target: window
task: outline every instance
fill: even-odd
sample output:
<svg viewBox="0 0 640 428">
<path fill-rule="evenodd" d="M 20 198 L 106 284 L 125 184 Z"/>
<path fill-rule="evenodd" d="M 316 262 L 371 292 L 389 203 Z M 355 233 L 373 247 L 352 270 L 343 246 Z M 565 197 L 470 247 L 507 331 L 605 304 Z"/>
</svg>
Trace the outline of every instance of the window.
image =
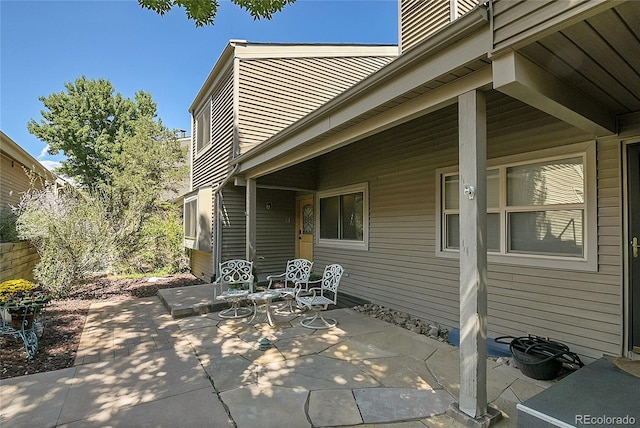
<svg viewBox="0 0 640 428">
<path fill-rule="evenodd" d="M 213 212 L 212 207 L 213 196 L 211 187 L 203 187 L 186 195 L 185 196 L 183 207 L 183 216 L 184 236 L 183 243 L 186 248 L 202 251 L 211 252 L 212 235 L 211 233 Z"/>
<path fill-rule="evenodd" d="M 197 204 L 198 200 L 197 195 L 184 200 L 184 235 L 185 239 L 195 240 L 197 236 L 197 220 L 198 206 Z"/>
<path fill-rule="evenodd" d="M 209 144 L 210 140 L 211 122 L 211 109 L 209 101 L 207 104 L 198 114 L 196 118 L 196 153 L 200 151 Z"/>
<path fill-rule="evenodd" d="M 558 153 L 557 150 L 541 152 L 536 160 L 536 154 L 526 154 L 526 160 L 521 157 L 505 158 L 490 162 L 487 171 L 487 249 L 490 261 L 592 270 L 596 270 L 595 167 L 595 144 L 590 149 L 568 155 L 542 156 L 549 153 Z M 457 255 L 460 237 L 459 224 L 459 193 L 461 188 L 458 172 L 451 169 L 438 171 L 440 183 L 440 202 L 439 225 L 440 235 L 439 256 Z"/>
<path fill-rule="evenodd" d="M 319 225 L 319 245 L 324 245 L 343 248 L 351 248 L 366 249 L 368 244 L 368 187 L 366 183 L 322 192 L 318 196 L 319 216 L 317 216 Z"/>
</svg>

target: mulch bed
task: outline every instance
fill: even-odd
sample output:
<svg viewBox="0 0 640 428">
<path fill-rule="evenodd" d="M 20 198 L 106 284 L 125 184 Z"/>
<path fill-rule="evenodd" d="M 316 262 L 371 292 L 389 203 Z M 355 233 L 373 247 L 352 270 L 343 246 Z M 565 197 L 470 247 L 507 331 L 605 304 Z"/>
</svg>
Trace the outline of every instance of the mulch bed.
<svg viewBox="0 0 640 428">
<path fill-rule="evenodd" d="M 72 294 L 69 299 L 54 301 L 47 307 L 44 334 L 39 340 L 39 349 L 32 361 L 27 361 L 22 340 L 0 334 L 0 379 L 4 379 L 67 368 L 73 366 L 87 314 L 91 303 L 100 301 L 123 300 L 154 296 L 159 289 L 170 288 L 201 284 L 204 282 L 191 274 L 168 275 L 161 281 L 149 282 L 148 278 L 120 279 L 101 278 L 84 286 Z"/>
</svg>

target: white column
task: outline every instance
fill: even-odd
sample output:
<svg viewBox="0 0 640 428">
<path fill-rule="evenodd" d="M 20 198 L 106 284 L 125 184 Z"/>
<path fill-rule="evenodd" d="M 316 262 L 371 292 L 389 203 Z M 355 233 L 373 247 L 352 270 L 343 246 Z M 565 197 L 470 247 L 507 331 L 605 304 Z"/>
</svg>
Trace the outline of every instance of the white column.
<svg viewBox="0 0 640 428">
<path fill-rule="evenodd" d="M 484 94 L 478 91 L 471 91 L 459 96 L 459 152 L 460 190 L 460 366 L 460 382 L 459 409 L 474 419 L 487 413 L 486 334 L 487 301 L 486 278 L 487 262 L 486 241 L 486 107 Z"/>
<path fill-rule="evenodd" d="M 256 256 L 256 209 L 257 205 L 256 198 L 256 183 L 255 179 L 247 179 L 246 182 L 246 259 L 250 261 L 254 261 Z"/>
</svg>

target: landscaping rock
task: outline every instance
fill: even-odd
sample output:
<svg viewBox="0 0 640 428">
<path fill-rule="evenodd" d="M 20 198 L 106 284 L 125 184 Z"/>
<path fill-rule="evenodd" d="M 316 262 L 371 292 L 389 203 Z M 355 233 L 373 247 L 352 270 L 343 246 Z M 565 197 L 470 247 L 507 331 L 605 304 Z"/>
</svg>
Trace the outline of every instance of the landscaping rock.
<svg viewBox="0 0 640 428">
<path fill-rule="evenodd" d="M 423 320 L 404 312 L 394 310 L 377 304 L 367 303 L 367 304 L 355 306 L 351 309 L 396 325 L 411 331 L 415 333 L 425 335 L 443 342 L 447 342 L 448 330 L 436 323 Z"/>
</svg>

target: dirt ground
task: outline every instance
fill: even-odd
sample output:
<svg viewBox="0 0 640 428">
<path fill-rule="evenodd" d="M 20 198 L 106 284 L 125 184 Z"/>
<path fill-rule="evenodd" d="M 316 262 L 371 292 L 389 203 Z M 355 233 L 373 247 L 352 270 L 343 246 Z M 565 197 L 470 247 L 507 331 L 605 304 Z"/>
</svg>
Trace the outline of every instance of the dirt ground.
<svg viewBox="0 0 640 428">
<path fill-rule="evenodd" d="M 39 349 L 32 361 L 27 361 L 22 341 L 7 335 L 0 335 L 0 379 L 9 378 L 72 367 L 74 362 L 88 310 L 92 302 L 116 300 L 124 300 L 154 296 L 159 289 L 201 284 L 204 282 L 191 274 L 167 275 L 165 280 L 149 283 L 148 278 L 126 279 L 116 279 L 103 278 L 84 286 L 72 295 L 69 299 L 54 301 L 46 308 L 44 334 L 39 340 Z"/>
</svg>

